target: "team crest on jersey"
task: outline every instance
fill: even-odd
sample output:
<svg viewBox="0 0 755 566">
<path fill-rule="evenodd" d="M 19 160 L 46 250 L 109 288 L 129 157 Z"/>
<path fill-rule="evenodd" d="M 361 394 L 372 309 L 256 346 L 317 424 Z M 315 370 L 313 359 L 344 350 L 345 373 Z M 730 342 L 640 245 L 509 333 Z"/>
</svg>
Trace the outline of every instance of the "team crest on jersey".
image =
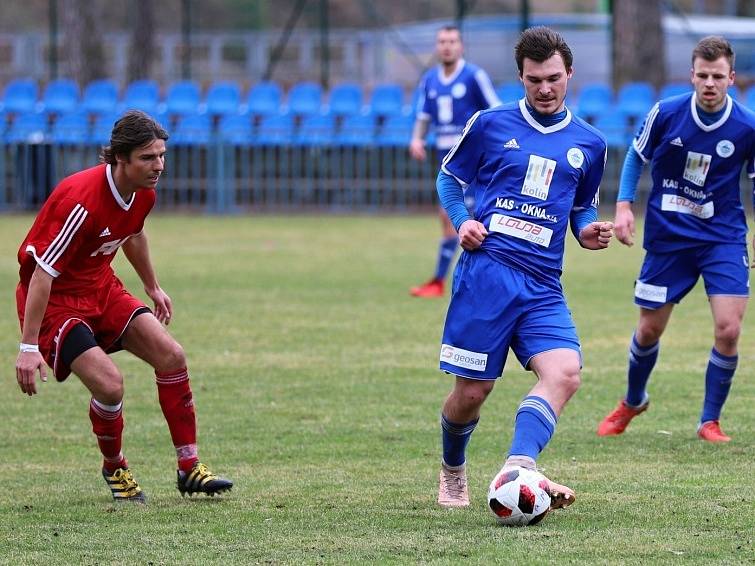
<svg viewBox="0 0 755 566">
<path fill-rule="evenodd" d="M 530 155 L 528 168 L 525 177 L 521 193 L 545 201 L 548 197 L 550 185 L 552 181 L 556 166 L 556 161 L 535 155 Z"/>
<path fill-rule="evenodd" d="M 437 97 L 437 92 L 435 89 L 431 89 L 428 93 L 427 95 L 429 99 L 433 99 Z"/>
<path fill-rule="evenodd" d="M 464 97 L 467 91 L 466 85 L 463 83 L 455 83 L 452 88 L 451 91 L 452 96 L 457 99 Z"/>
<path fill-rule="evenodd" d="M 573 147 L 568 150 L 567 155 L 567 159 L 571 166 L 576 169 L 579 169 L 582 165 L 584 161 L 584 154 L 579 148 Z"/>
<path fill-rule="evenodd" d="M 720 140 L 716 146 L 716 154 L 723 158 L 727 158 L 731 156 L 734 152 L 735 148 L 734 144 L 728 140 Z"/>
<path fill-rule="evenodd" d="M 710 167 L 712 157 L 713 156 L 690 151 L 688 152 L 683 177 L 684 179 L 699 186 L 704 186 L 705 181 Z"/>
</svg>

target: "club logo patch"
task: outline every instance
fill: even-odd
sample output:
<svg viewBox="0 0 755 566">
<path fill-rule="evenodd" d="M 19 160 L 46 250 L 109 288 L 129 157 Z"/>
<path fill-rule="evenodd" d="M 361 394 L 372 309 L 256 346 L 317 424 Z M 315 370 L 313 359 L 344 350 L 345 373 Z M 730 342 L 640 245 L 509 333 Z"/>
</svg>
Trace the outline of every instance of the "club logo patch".
<svg viewBox="0 0 755 566">
<path fill-rule="evenodd" d="M 567 155 L 567 159 L 571 166 L 578 170 L 581 167 L 584 161 L 584 156 L 583 152 L 579 149 L 573 147 L 568 150 Z"/>
<path fill-rule="evenodd" d="M 717 155 L 723 158 L 727 158 L 731 156 L 734 152 L 735 148 L 734 144 L 728 140 L 720 140 L 716 146 L 716 151 Z"/>
<path fill-rule="evenodd" d="M 451 92 L 452 96 L 457 99 L 464 97 L 467 91 L 466 85 L 462 83 L 457 83 L 452 86 Z"/>
</svg>

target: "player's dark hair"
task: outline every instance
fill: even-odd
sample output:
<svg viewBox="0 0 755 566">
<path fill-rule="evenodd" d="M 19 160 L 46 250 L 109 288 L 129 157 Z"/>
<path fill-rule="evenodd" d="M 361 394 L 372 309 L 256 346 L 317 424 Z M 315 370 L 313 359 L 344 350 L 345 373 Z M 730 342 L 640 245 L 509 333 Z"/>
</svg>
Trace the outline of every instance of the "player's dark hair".
<svg viewBox="0 0 755 566">
<path fill-rule="evenodd" d="M 699 41 L 692 53 L 692 63 L 693 67 L 696 58 L 700 58 L 706 61 L 713 62 L 724 56 L 728 61 L 730 66 L 730 70 L 734 69 L 735 54 L 729 42 L 724 37 L 712 35 L 705 37 Z"/>
<path fill-rule="evenodd" d="M 101 161 L 112 165 L 116 165 L 116 156 L 123 156 L 127 158 L 133 150 L 147 145 L 157 139 L 167 140 L 169 136 L 165 130 L 153 119 L 142 111 L 132 110 L 127 112 L 119 119 L 115 123 L 111 133 L 110 144 L 102 149 L 100 156 Z"/>
<path fill-rule="evenodd" d="M 439 30 L 440 31 L 453 31 L 457 32 L 461 34 L 460 28 L 456 25 L 452 24 L 442 26 Z"/>
<path fill-rule="evenodd" d="M 567 71 L 571 70 L 573 62 L 573 55 L 568 45 L 559 33 L 547 27 L 541 26 L 526 29 L 521 35 L 515 47 L 515 57 L 520 76 L 523 74 L 523 62 L 525 58 L 541 63 L 552 57 L 556 53 L 560 53 Z"/>
</svg>

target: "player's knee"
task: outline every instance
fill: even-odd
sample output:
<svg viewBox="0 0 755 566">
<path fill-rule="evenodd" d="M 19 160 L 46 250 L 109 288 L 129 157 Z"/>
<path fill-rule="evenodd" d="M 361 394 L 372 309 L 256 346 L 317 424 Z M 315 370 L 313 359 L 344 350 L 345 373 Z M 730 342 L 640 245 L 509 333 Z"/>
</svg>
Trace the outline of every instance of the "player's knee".
<svg viewBox="0 0 755 566">
<path fill-rule="evenodd" d="M 463 393 L 465 404 L 472 406 L 478 406 L 482 404 L 492 390 L 495 382 L 481 381 L 469 381 L 463 389 Z"/>
<path fill-rule="evenodd" d="M 575 366 L 576 367 L 570 368 L 568 367 L 563 370 L 559 380 L 562 389 L 570 396 L 574 394 L 579 388 L 581 384 L 581 377 L 579 368 Z"/>
<path fill-rule="evenodd" d="M 109 405 L 116 405 L 122 401 L 124 394 L 124 384 L 122 375 L 114 366 L 102 374 L 95 397 L 100 402 Z"/>
<path fill-rule="evenodd" d="M 741 324 L 737 321 L 726 321 L 716 324 L 715 331 L 715 337 L 717 342 L 722 342 L 728 345 L 735 345 L 738 341 L 741 331 Z"/>
<path fill-rule="evenodd" d="M 644 320 L 636 327 L 635 338 L 642 347 L 649 346 L 658 342 L 663 332 L 663 326 L 652 321 Z"/>
<path fill-rule="evenodd" d="M 161 359 L 160 367 L 155 369 L 167 371 L 178 368 L 182 368 L 186 366 L 186 356 L 183 348 L 177 341 L 171 341 L 162 354 Z"/>
</svg>

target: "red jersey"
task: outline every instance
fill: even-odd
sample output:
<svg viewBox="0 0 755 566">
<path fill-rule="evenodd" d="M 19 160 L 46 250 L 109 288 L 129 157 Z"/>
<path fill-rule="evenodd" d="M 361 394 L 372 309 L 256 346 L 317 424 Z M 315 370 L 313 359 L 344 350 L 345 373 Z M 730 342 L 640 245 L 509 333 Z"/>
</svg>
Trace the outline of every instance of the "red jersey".
<svg viewBox="0 0 755 566">
<path fill-rule="evenodd" d="M 103 164 L 79 172 L 62 180 L 47 199 L 18 251 L 21 285 L 27 287 L 37 264 L 53 277 L 52 293 L 81 295 L 92 293 L 110 285 L 114 274 L 111 263 L 119 247 L 130 237 L 142 231 L 145 219 L 155 203 L 155 189 L 141 189 L 134 192 L 128 202 L 124 202 L 113 181 L 110 165 Z"/>
</svg>

